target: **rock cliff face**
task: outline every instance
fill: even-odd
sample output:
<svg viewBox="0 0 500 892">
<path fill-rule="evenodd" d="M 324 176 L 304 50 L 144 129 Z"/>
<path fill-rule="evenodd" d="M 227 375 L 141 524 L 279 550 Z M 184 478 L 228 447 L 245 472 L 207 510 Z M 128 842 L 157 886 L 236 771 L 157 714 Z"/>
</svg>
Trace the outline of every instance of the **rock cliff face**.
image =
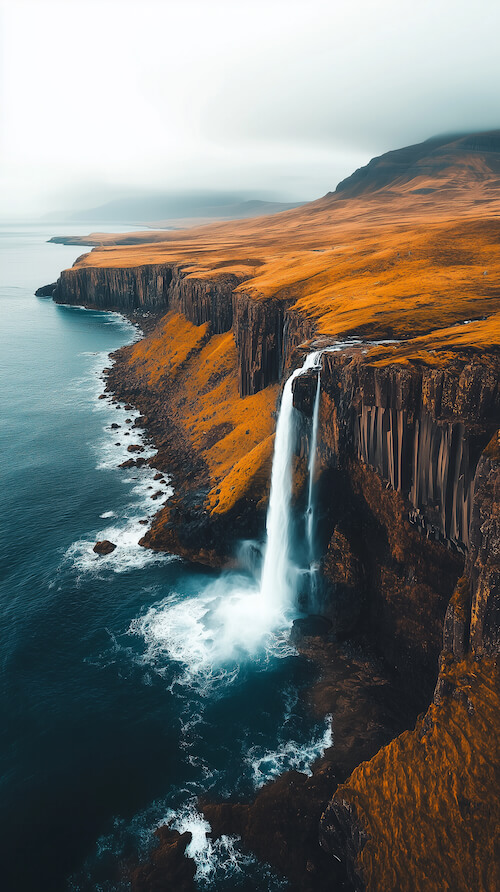
<svg viewBox="0 0 500 892">
<path fill-rule="evenodd" d="M 430 696 L 437 672 L 445 612 L 461 572 L 469 544 L 469 528 L 478 459 L 496 427 L 500 413 L 498 388 L 499 358 L 470 361 L 457 359 L 446 371 L 421 367 L 377 367 L 360 348 L 350 347 L 340 352 L 325 352 L 322 357 L 317 466 L 318 535 L 320 542 L 323 601 L 318 609 L 332 619 L 340 635 L 363 627 L 373 637 L 380 653 Z M 316 384 L 316 374 L 295 379 L 294 404 L 305 419 L 303 427 L 309 431 Z"/>
<path fill-rule="evenodd" d="M 493 864 L 488 826 L 497 817 L 490 800 L 499 698 L 495 660 L 499 654 L 500 504 L 499 447 L 494 435 L 500 418 L 498 350 L 481 355 L 450 350 L 443 362 L 381 362 L 367 347 L 348 344 L 340 353 L 325 350 L 334 338 L 317 339 L 315 322 L 296 311 L 291 300 L 250 293 L 244 274 L 190 272 L 190 265 L 152 264 L 130 267 L 86 266 L 63 272 L 54 291 L 57 301 L 125 312 L 149 311 L 162 319 L 146 339 L 119 352 L 108 382 L 114 393 L 138 406 L 159 449 L 159 466 L 174 474 L 175 497 L 162 508 L 142 543 L 213 565 L 226 565 L 237 535 L 263 535 L 278 386 L 309 350 L 323 348 L 315 484 L 317 538 L 321 580 L 320 601 L 308 606 L 331 620 L 337 640 L 351 635 L 372 646 L 397 675 L 415 714 L 434 702 L 414 729 L 389 742 L 402 726 L 372 737 L 361 752 L 353 744 L 342 765 L 352 772 L 354 752 L 367 760 L 347 778 L 347 771 L 328 770 L 328 784 L 311 782 L 315 800 L 308 819 L 308 840 L 322 810 L 320 872 L 308 868 L 309 841 L 300 858 L 309 889 L 323 888 L 318 877 L 331 854 L 342 861 L 356 890 L 493 890 L 498 877 L 490 866 L 479 876 L 474 865 Z M 298 464 L 303 469 L 309 447 L 317 378 L 315 373 L 296 378 L 293 401 L 299 415 Z M 454 845 L 465 866 L 455 887 L 448 873 Z M 300 812 L 308 786 L 295 778 L 292 798 Z M 304 486 L 296 479 L 297 506 L 303 510 Z M 241 833 L 253 819 L 244 809 L 239 816 Z M 278 866 L 289 862 L 287 843 L 283 843 Z M 220 832 L 232 832 L 224 816 Z M 459 780 L 464 763 L 467 767 L 466 782 Z"/>
<path fill-rule="evenodd" d="M 411 889 L 428 892 L 444 890 L 491 892 L 500 885 L 500 867 L 491 828 L 498 826 L 500 811 L 497 797 L 499 756 L 497 724 L 500 705 L 499 653 L 500 551 L 499 497 L 500 493 L 500 452 L 497 432 L 480 459 L 473 479 L 473 500 L 468 553 L 464 571 L 446 612 L 440 669 L 432 704 L 413 730 L 403 734 L 378 753 L 370 762 L 362 764 L 336 792 L 321 821 L 322 846 L 346 864 L 356 890 L 388 890 Z"/>
<path fill-rule="evenodd" d="M 63 271 L 56 285 L 54 299 L 60 303 L 115 310 L 127 313 L 143 310 L 167 311 L 169 288 L 172 278 L 172 270 L 162 265 L 146 265 L 141 267 L 105 268 L 98 267 L 88 268 L 73 268 Z"/>
<path fill-rule="evenodd" d="M 55 300 L 60 303 L 75 304 L 102 309 L 111 309 L 129 313 L 146 310 L 160 315 L 171 309 L 182 312 L 189 321 L 196 325 L 201 325 L 206 322 L 210 323 L 211 331 L 216 334 L 231 330 L 232 324 L 232 293 L 240 280 L 234 275 L 222 274 L 210 279 L 189 277 L 187 272 L 176 266 L 147 264 L 143 266 L 126 268 L 94 267 L 72 268 L 62 272 L 53 292 Z"/>
<path fill-rule="evenodd" d="M 208 277 L 197 277 L 177 266 L 159 265 L 146 265 L 138 267 L 121 268 L 84 266 L 63 271 L 56 285 L 47 286 L 57 302 L 133 313 L 139 311 L 148 311 L 160 315 L 170 310 L 181 313 L 192 323 L 198 326 L 208 322 L 211 334 L 219 334 L 232 330 L 238 355 L 238 382 L 240 397 L 251 395 L 278 381 L 289 364 L 293 349 L 314 334 L 314 324 L 288 309 L 288 304 L 281 300 L 256 300 L 248 296 L 240 289 L 242 278 L 230 273 L 213 274 Z"/>
<path fill-rule="evenodd" d="M 271 384 L 279 381 L 291 371 L 290 364 L 294 349 L 312 337 L 315 329 L 313 323 L 290 310 L 287 303 L 281 300 L 255 300 L 240 290 L 234 294 L 233 300 L 234 336 L 238 354 L 239 391 L 241 396 L 253 394 Z"/>
<path fill-rule="evenodd" d="M 474 654 L 496 656 L 500 653 L 500 442 L 497 434 L 483 455 L 478 466 L 475 478 L 475 497 L 472 517 L 468 563 L 468 569 L 470 580 L 469 599 L 470 605 L 470 625 L 469 648 Z"/>
<path fill-rule="evenodd" d="M 238 379 L 240 395 L 244 396 L 255 393 L 279 379 L 283 340 L 283 331 L 285 307 L 281 301 L 256 301 L 240 292 L 234 295 L 234 334 L 238 357 Z"/>
<path fill-rule="evenodd" d="M 458 361 L 445 371 L 429 368 L 376 367 L 358 355 L 346 356 L 342 353 L 324 353 L 323 358 L 322 387 L 332 406 L 322 414 L 322 424 L 330 430 L 324 439 L 323 460 L 339 465 L 348 457 L 355 457 L 378 472 L 393 490 L 402 493 L 412 506 L 408 519 L 423 528 L 428 538 L 440 539 L 462 551 L 468 547 L 474 473 L 480 455 L 496 427 L 500 411 L 498 384 L 499 362 L 495 360 Z M 331 440 L 335 429 L 336 442 Z"/>
<path fill-rule="evenodd" d="M 210 326 L 210 331 L 214 334 L 220 334 L 231 330 L 233 323 L 233 302 L 232 295 L 234 290 L 240 281 L 236 276 L 228 274 L 219 275 L 214 279 L 199 279 L 188 277 L 178 269 L 174 269 L 168 296 L 170 308 L 182 313 L 191 322 L 195 325 L 201 325 L 207 321 Z"/>
</svg>

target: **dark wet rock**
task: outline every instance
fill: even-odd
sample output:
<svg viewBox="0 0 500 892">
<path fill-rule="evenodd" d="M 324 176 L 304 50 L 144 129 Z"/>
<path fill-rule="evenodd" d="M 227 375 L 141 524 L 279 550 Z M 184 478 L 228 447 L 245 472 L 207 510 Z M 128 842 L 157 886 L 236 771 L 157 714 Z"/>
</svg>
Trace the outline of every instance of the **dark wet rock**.
<svg viewBox="0 0 500 892">
<path fill-rule="evenodd" d="M 313 637 L 321 637 L 328 636 L 332 630 L 332 625 L 331 621 L 320 615 L 312 615 L 294 620 L 290 634 L 290 642 L 293 644 L 298 644 L 306 638 Z"/>
<path fill-rule="evenodd" d="M 153 500 L 155 500 L 159 498 L 164 497 L 165 493 L 161 490 L 157 490 L 150 498 Z"/>
<path fill-rule="evenodd" d="M 115 422 L 114 422 L 110 425 L 111 429 L 118 429 L 122 426 L 121 425 Z"/>
<path fill-rule="evenodd" d="M 132 423 L 132 419 L 128 418 L 126 418 L 125 421 L 126 423 L 130 424 Z"/>
<path fill-rule="evenodd" d="M 144 446 L 140 444 L 130 444 L 127 448 L 128 453 L 129 452 L 143 452 L 144 450 Z"/>
<path fill-rule="evenodd" d="M 327 614 L 333 623 L 336 635 L 344 637 L 354 630 L 360 618 L 364 600 L 364 583 L 362 563 L 355 551 L 352 543 L 339 527 L 335 527 L 325 555 L 321 562 L 322 585 L 323 587 L 322 596 L 327 607 Z"/>
<path fill-rule="evenodd" d="M 334 744 L 313 765 L 311 778 L 296 771 L 289 771 L 262 787 L 251 803 L 201 801 L 201 809 L 211 824 L 213 836 L 240 834 L 244 846 L 287 878 L 294 892 L 325 892 L 351 890 L 344 865 L 319 847 L 319 820 L 336 789 L 359 763 L 371 757 L 405 727 L 411 727 L 416 715 L 416 707 L 407 704 L 405 694 L 394 676 L 368 654 L 353 645 L 338 645 L 324 632 L 331 627 L 320 617 L 310 617 L 311 635 L 304 636 L 299 643 L 299 651 L 315 664 L 320 674 L 318 681 L 303 694 L 317 717 L 331 714 Z"/>
<path fill-rule="evenodd" d="M 40 297 L 52 297 L 57 287 L 57 283 L 52 283 L 38 288 L 35 292 L 35 296 Z"/>
<path fill-rule="evenodd" d="M 344 467 L 347 461 L 357 458 L 375 470 L 390 487 L 407 498 L 412 523 L 421 528 L 428 538 L 442 540 L 464 553 L 468 546 L 474 475 L 479 457 L 497 427 L 500 414 L 500 395 L 498 387 L 500 364 L 498 354 L 475 359 L 457 358 L 445 369 L 399 366 L 375 367 L 369 364 L 361 352 L 323 353 L 321 426 L 326 430 L 322 449 L 330 465 Z M 300 387 L 307 386 L 305 381 L 297 385 L 297 406 L 301 406 Z"/>
<path fill-rule="evenodd" d="M 498 430 L 486 448 L 478 466 L 474 484 L 474 501 L 471 524 L 471 545 L 467 564 L 470 580 L 470 647 L 478 655 L 489 655 L 497 658 L 500 654 L 500 432 Z"/>
<path fill-rule="evenodd" d="M 121 463 L 118 467 L 123 468 L 140 467 L 146 464 L 147 460 L 141 457 L 136 459 L 129 459 Z"/>
<path fill-rule="evenodd" d="M 131 872 L 130 879 L 132 892 L 195 892 L 196 888 L 194 881 L 196 869 L 195 862 L 190 858 L 186 856 L 186 849 L 192 839 L 191 832 L 180 833 L 165 826 L 161 826 L 154 832 L 158 840 L 158 845 L 149 858 L 147 862 L 138 866 Z"/>
<path fill-rule="evenodd" d="M 155 474 L 153 479 L 156 481 L 159 480 L 164 480 L 163 475 L 161 472 L 157 472 L 159 473 Z"/>
<path fill-rule="evenodd" d="M 312 419 L 316 395 L 318 378 L 317 371 L 313 370 L 300 375 L 293 382 L 292 387 L 294 407 L 307 417 Z"/>
<path fill-rule="evenodd" d="M 96 554 L 103 555 L 107 555 L 115 550 L 117 546 L 113 543 L 108 540 L 102 540 L 95 543 L 93 550 Z"/>
<path fill-rule="evenodd" d="M 102 394 L 100 394 L 98 398 L 99 400 L 106 399 L 108 395 L 104 393 Z"/>
</svg>

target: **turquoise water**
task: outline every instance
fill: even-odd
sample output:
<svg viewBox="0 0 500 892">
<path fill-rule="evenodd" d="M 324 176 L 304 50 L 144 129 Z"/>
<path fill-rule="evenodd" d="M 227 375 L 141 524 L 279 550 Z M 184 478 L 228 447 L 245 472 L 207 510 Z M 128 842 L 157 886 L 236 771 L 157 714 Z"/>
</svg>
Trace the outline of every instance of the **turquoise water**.
<svg viewBox="0 0 500 892">
<path fill-rule="evenodd" d="M 249 797 L 264 781 L 291 766 L 305 769 L 329 741 L 327 725 L 311 719 L 299 695 L 312 672 L 286 643 L 286 625 L 257 628 L 251 640 L 237 628 L 238 609 L 231 612 L 234 599 L 252 609 L 255 582 L 247 572 L 222 576 L 199 570 L 172 555 L 156 555 L 137 546 L 145 527 L 139 523 L 159 506 L 149 496 L 161 486 L 167 499 L 170 484 L 153 482 L 154 469 L 118 469 L 138 435 L 127 421 L 136 415 L 99 398 L 109 352 L 139 336 L 133 326 L 119 315 L 59 306 L 33 296 L 36 287 L 55 280 L 60 270 L 73 262 L 82 249 L 45 243 L 54 229 L 0 226 L 1 288 L 0 408 L 1 466 L 0 556 L 1 758 L 0 829 L 2 890 L 62 890 L 127 889 L 124 862 L 147 856 L 155 826 L 164 821 L 193 831 L 199 889 L 271 889 L 283 887 L 266 869 L 241 852 L 237 839 L 213 846 L 206 841 L 206 827 L 195 806 L 198 795 Z M 115 552 L 102 559 L 92 553 L 94 541 L 106 537 L 118 544 Z"/>
</svg>

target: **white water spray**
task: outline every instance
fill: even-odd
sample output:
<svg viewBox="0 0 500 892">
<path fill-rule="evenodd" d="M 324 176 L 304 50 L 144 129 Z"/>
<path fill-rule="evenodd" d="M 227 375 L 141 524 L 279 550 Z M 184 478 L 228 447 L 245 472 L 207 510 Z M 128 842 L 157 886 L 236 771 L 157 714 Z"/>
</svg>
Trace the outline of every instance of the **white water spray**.
<svg viewBox="0 0 500 892">
<path fill-rule="evenodd" d="M 148 646 L 143 661 L 161 673 L 172 659 L 183 667 L 175 679 L 177 684 L 197 687 L 204 695 L 215 686 L 231 684 L 237 676 L 242 653 L 256 654 L 263 649 L 267 655 L 284 656 L 290 652 L 286 637 L 281 633 L 289 624 L 300 580 L 308 573 L 314 589 L 316 571 L 311 555 L 314 551 L 313 492 L 314 468 L 319 419 L 320 387 L 320 359 L 324 352 L 342 349 L 344 345 L 338 344 L 309 354 L 300 369 L 295 370 L 285 383 L 277 425 L 271 479 L 271 489 L 266 523 L 267 541 L 264 550 L 260 584 L 245 575 L 232 572 L 223 574 L 195 597 L 169 596 L 131 623 L 130 632 L 144 638 Z M 292 507 L 293 474 L 292 464 L 296 443 L 296 411 L 293 406 L 293 382 L 298 376 L 315 369 L 318 374 L 309 460 L 308 514 L 305 520 L 310 567 L 306 569 L 298 564 L 294 551 Z M 252 573 L 259 564 L 257 543 L 248 542 L 242 546 L 244 566 Z"/>
<path fill-rule="evenodd" d="M 278 609 L 282 609 L 291 603 L 295 592 L 298 569 L 292 559 L 291 512 L 292 486 L 292 460 L 295 443 L 295 426 L 292 385 L 295 378 L 316 366 L 320 352 L 314 352 L 307 356 L 302 367 L 291 374 L 284 387 L 276 431 L 271 480 L 270 498 L 266 524 L 267 538 L 261 581 L 261 593 L 265 601 L 272 604 Z"/>
<path fill-rule="evenodd" d="M 308 469 L 308 500 L 306 512 L 306 531 L 310 566 L 314 560 L 314 507 L 313 498 L 316 455 L 318 429 L 321 386 L 321 351 L 316 352 L 318 353 L 313 354 L 314 360 L 313 368 L 317 368 L 317 384 L 312 419 L 312 430 L 309 450 Z"/>
</svg>

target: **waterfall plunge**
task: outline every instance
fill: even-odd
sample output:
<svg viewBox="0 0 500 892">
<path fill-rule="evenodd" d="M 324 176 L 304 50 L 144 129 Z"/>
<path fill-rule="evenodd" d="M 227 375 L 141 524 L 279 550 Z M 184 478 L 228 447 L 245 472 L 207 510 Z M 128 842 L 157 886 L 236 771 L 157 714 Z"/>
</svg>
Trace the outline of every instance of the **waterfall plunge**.
<svg viewBox="0 0 500 892">
<path fill-rule="evenodd" d="M 314 596 L 317 577 L 314 559 L 314 474 L 319 420 L 321 359 L 322 353 L 342 351 L 347 346 L 360 344 L 359 339 L 339 342 L 307 355 L 302 368 L 294 371 L 285 384 L 277 426 L 271 480 L 271 491 L 266 525 L 267 538 L 260 581 L 250 579 L 248 573 L 224 573 L 195 596 L 170 596 L 132 623 L 130 632 L 142 635 L 147 643 L 147 658 L 163 672 L 163 657 L 181 664 L 183 668 L 176 683 L 195 686 L 205 693 L 214 686 L 231 684 L 237 676 L 242 654 L 254 654 L 264 648 L 267 655 L 287 653 L 287 644 L 284 638 L 274 634 L 288 626 L 300 579 L 309 574 L 309 590 Z M 304 521 L 309 568 L 300 567 L 293 559 L 292 516 L 292 462 L 296 441 L 292 386 L 296 377 L 311 370 L 317 370 L 317 378 L 308 466 L 308 503 Z M 246 568 L 251 574 L 257 565 L 258 543 L 247 543 Z"/>
<path fill-rule="evenodd" d="M 291 514 L 292 484 L 292 460 L 295 444 L 295 430 L 292 386 L 295 378 L 313 368 L 318 368 L 318 384 L 315 402 L 313 422 L 313 440 L 317 435 L 317 426 L 319 411 L 319 361 L 322 351 L 316 351 L 307 356 L 302 367 L 294 372 L 288 379 L 284 387 L 276 431 L 275 444 L 271 480 L 270 498 L 266 523 L 267 539 L 261 579 L 261 593 L 265 601 L 281 610 L 293 602 L 299 569 L 292 559 Z M 309 492 L 307 524 L 310 540 L 310 551 L 312 551 L 313 521 L 311 471 L 314 472 L 314 457 L 315 445 L 311 444 L 309 463 Z"/>
<path fill-rule="evenodd" d="M 264 647 L 268 654 L 287 653 L 286 641 L 273 633 L 288 626 L 289 608 L 293 607 L 300 577 L 309 571 L 312 587 L 314 583 L 314 566 L 307 571 L 293 560 L 292 513 L 292 461 L 296 443 L 296 433 L 292 387 L 295 378 L 312 369 L 318 369 L 318 381 L 313 415 L 311 443 L 308 467 L 309 482 L 306 530 L 310 554 L 313 550 L 314 525 L 313 520 L 313 481 L 320 398 L 319 363 L 322 350 L 307 356 L 302 367 L 291 374 L 285 385 L 277 424 L 267 519 L 267 543 L 265 549 L 260 584 L 244 575 L 233 571 L 223 574 L 195 596 L 170 595 L 132 623 L 130 631 L 143 637 L 147 645 L 146 659 L 162 672 L 165 659 L 174 661 L 182 666 L 176 680 L 178 684 L 197 688 L 205 695 L 214 687 L 229 685 L 239 675 L 234 663 L 240 664 L 242 654 L 255 654 Z M 256 561 L 251 546 L 247 550 L 247 562 L 251 565 Z"/>
<path fill-rule="evenodd" d="M 313 367 L 317 369 L 317 382 L 314 406 L 312 420 L 312 432 L 309 450 L 308 471 L 308 501 L 306 513 L 306 532 L 310 565 L 312 565 L 314 560 L 314 506 L 313 501 L 314 479 L 318 429 L 321 386 L 321 352 L 319 351 L 311 356 L 314 358 Z"/>
</svg>

